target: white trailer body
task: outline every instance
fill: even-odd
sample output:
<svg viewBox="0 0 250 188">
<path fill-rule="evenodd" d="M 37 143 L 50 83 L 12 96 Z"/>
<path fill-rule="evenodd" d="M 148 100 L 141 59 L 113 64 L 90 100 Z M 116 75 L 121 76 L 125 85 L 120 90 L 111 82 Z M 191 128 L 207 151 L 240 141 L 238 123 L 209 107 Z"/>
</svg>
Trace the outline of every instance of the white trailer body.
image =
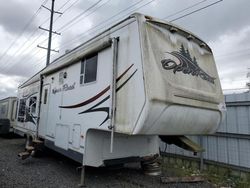
<svg viewBox="0 0 250 188">
<path fill-rule="evenodd" d="M 34 128 L 26 126 L 34 136 L 37 130 L 37 136 L 45 140 L 45 145 L 78 161 L 84 165 L 95 166 L 101 166 L 111 160 L 125 158 L 150 156 L 159 152 L 158 135 L 184 135 L 207 134 L 215 132 L 221 121 L 225 110 L 224 105 L 224 100 L 216 67 L 211 49 L 201 40 L 191 33 L 167 22 L 139 14 L 134 14 L 99 35 L 76 48 L 57 59 L 38 74 L 42 79 L 34 79 L 26 83 L 19 88 L 20 94 L 34 85 L 38 88 L 41 83 L 40 91 L 37 96 L 41 95 L 39 119 L 38 125 L 34 124 Z"/>
<path fill-rule="evenodd" d="M 0 134 L 6 134 L 12 132 L 13 132 L 13 127 L 14 127 L 16 123 L 16 119 L 17 99 L 16 97 L 7 97 L 9 98 L 1 99 L 0 102 Z"/>
</svg>

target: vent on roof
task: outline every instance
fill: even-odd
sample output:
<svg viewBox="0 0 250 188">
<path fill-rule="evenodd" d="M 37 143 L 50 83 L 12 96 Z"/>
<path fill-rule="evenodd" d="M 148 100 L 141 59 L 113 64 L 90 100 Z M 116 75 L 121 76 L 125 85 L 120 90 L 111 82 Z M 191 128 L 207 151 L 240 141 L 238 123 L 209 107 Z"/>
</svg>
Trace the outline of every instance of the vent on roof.
<svg viewBox="0 0 250 188">
<path fill-rule="evenodd" d="M 70 49 L 66 49 L 65 52 L 65 54 L 69 53 L 71 50 Z"/>
</svg>

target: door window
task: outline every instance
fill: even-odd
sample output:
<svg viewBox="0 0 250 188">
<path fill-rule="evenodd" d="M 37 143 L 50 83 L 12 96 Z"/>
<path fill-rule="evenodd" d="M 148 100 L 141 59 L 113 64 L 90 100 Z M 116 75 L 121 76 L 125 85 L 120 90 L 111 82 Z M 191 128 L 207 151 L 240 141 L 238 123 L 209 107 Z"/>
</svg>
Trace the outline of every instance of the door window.
<svg viewBox="0 0 250 188">
<path fill-rule="evenodd" d="M 29 103 L 30 113 L 32 114 L 36 114 L 37 99 L 37 97 L 35 96 L 33 97 L 31 97 Z"/>
<path fill-rule="evenodd" d="M 48 89 L 45 89 L 44 92 L 44 97 L 43 104 L 46 104 L 47 102 L 48 93 Z"/>
</svg>

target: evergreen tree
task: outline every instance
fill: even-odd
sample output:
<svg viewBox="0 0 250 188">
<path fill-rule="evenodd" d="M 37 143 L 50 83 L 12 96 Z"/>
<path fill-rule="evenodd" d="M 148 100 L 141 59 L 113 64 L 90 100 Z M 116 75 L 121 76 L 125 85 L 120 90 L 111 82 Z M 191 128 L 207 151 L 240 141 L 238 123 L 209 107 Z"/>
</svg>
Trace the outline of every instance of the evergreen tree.
<svg viewBox="0 0 250 188">
<path fill-rule="evenodd" d="M 192 59 L 188 49 L 186 51 L 186 56 L 191 62 L 192 60 Z"/>
<path fill-rule="evenodd" d="M 198 65 L 198 63 L 195 57 L 193 57 L 193 63 L 197 65 Z"/>
<path fill-rule="evenodd" d="M 186 55 L 185 49 L 182 43 L 180 50 L 180 52 L 183 56 L 187 56 Z"/>
</svg>

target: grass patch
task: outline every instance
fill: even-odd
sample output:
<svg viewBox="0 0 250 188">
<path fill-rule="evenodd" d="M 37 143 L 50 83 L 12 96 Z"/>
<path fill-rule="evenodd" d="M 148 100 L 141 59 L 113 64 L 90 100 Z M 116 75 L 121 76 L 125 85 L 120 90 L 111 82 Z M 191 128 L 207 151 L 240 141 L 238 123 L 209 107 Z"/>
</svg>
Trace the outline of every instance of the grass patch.
<svg viewBox="0 0 250 188">
<path fill-rule="evenodd" d="M 250 173 L 240 172 L 229 168 L 221 167 L 213 165 L 205 165 L 205 169 L 201 172 L 199 169 L 199 163 L 193 161 L 181 159 L 169 158 L 168 160 L 164 159 L 162 165 L 162 172 L 168 176 L 175 176 L 179 177 L 188 176 L 201 176 L 203 177 L 215 187 L 220 187 L 241 188 L 249 188 L 250 186 Z M 177 162 L 172 162 L 175 161 Z"/>
</svg>

